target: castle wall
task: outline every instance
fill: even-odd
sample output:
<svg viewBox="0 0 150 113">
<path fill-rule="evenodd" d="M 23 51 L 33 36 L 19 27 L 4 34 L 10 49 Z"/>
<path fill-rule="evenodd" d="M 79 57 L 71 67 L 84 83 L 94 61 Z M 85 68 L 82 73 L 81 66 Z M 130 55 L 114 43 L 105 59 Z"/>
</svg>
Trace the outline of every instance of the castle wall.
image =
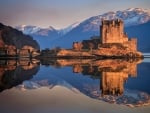
<svg viewBox="0 0 150 113">
<path fill-rule="evenodd" d="M 130 63 L 132 64 L 128 65 L 128 68 L 127 68 L 130 75 L 130 76 L 135 77 L 137 76 L 137 65 L 133 64 L 135 63 Z"/>
<path fill-rule="evenodd" d="M 77 65 L 73 65 L 73 72 L 76 73 L 81 73 L 83 70 L 81 65 L 75 64 Z"/>
<path fill-rule="evenodd" d="M 73 49 L 75 50 L 79 50 L 80 51 L 82 49 L 83 45 L 81 42 L 73 42 Z"/>
<path fill-rule="evenodd" d="M 128 78 L 128 74 L 127 73 L 119 72 L 102 72 L 101 79 L 101 84 L 102 94 L 107 95 L 107 94 L 120 95 L 123 93 L 124 89 L 124 83 L 127 79 Z"/>
<path fill-rule="evenodd" d="M 131 51 L 137 51 L 137 39 L 136 38 L 132 38 L 131 40 L 130 38 L 130 45 Z"/>
<path fill-rule="evenodd" d="M 89 40 L 84 40 L 82 41 L 83 47 L 81 48 L 86 49 L 92 49 L 90 48 L 94 49 L 97 49 L 98 47 L 98 45 L 100 41 L 100 39 L 93 39 Z"/>
<path fill-rule="evenodd" d="M 101 38 L 101 42 L 102 44 L 107 43 L 125 43 L 123 42 L 128 41 L 128 37 L 124 34 L 123 29 L 124 25 L 123 27 L 123 22 L 120 20 L 111 20 L 113 21 L 106 20 L 102 20 L 102 24 L 100 28 Z"/>
<path fill-rule="evenodd" d="M 137 39 L 135 38 L 134 38 L 130 39 L 130 40 L 123 43 L 123 45 L 127 48 L 125 49 L 129 52 L 133 52 L 137 51 Z"/>
</svg>

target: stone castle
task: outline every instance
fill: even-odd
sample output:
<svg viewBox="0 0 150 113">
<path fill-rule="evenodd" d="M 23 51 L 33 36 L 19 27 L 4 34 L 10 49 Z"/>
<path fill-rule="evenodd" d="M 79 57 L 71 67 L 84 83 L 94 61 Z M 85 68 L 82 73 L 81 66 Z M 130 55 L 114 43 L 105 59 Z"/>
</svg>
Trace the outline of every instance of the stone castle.
<svg viewBox="0 0 150 113">
<path fill-rule="evenodd" d="M 118 20 L 102 20 L 102 25 L 100 27 L 101 40 L 100 41 L 101 44 L 117 43 L 121 44 L 127 48 L 128 50 L 132 51 L 136 51 L 137 49 L 137 40 L 136 38 L 128 39 L 128 37 L 126 33 L 124 33 L 124 25 L 122 20 L 116 19 Z"/>
<path fill-rule="evenodd" d="M 95 58 L 99 57 L 100 58 L 110 58 L 114 57 L 121 58 L 136 58 L 138 57 L 143 58 L 143 56 L 141 52 L 137 51 L 137 40 L 138 39 L 134 38 L 129 39 L 126 33 L 124 33 L 124 25 L 122 20 L 118 19 L 114 20 L 102 20 L 101 23 L 102 21 L 100 28 L 100 36 L 95 36 L 90 38 L 92 39 L 88 40 L 84 40 L 81 42 L 73 42 L 72 49 L 62 49 L 60 48 L 56 50 L 55 48 L 54 52 L 55 51 L 54 53 L 53 50 L 48 50 L 49 51 L 44 50 L 41 52 L 41 56 L 48 57 L 59 57 L 64 58 L 68 57 L 73 58 Z"/>
<path fill-rule="evenodd" d="M 100 27 L 100 37 L 92 37 L 92 39 L 90 40 L 84 40 L 81 42 L 74 42 L 73 44 L 73 48 L 76 49 L 80 48 L 80 50 L 82 46 L 82 49 L 89 49 L 91 48 L 96 49 L 109 45 L 115 45 L 119 44 L 125 47 L 127 50 L 132 51 L 137 51 L 137 39 L 135 38 L 129 39 L 126 33 L 124 33 L 124 25 L 122 20 L 116 19 L 118 20 L 102 20 L 102 23 Z"/>
<path fill-rule="evenodd" d="M 138 57 L 142 56 L 142 53 L 138 52 L 137 49 L 137 40 L 138 39 L 134 38 L 129 39 L 126 33 L 124 33 L 124 25 L 122 20 L 118 19 L 114 20 L 102 20 L 102 23 L 100 27 L 100 37 L 92 37 L 92 39 L 90 40 L 84 40 L 81 42 L 74 42 L 73 45 L 73 49 L 78 50 L 84 49 L 88 49 L 92 50 L 92 54 L 106 56 L 117 56 Z"/>
</svg>

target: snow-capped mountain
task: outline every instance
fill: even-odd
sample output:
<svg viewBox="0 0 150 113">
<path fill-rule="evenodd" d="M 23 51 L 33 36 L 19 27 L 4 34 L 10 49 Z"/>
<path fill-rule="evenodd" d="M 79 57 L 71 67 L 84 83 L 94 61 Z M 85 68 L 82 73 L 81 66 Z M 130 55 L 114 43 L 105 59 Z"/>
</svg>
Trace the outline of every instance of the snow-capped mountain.
<svg viewBox="0 0 150 113">
<path fill-rule="evenodd" d="M 35 35 L 48 36 L 49 34 L 49 32 L 57 32 L 57 30 L 56 30 L 51 26 L 50 26 L 47 28 L 43 28 L 35 26 L 29 25 L 19 25 L 21 26 L 16 26 L 16 28 L 24 33 L 24 34 Z"/>
<path fill-rule="evenodd" d="M 101 24 L 101 20 L 104 19 L 110 20 L 114 19 L 118 19 L 118 18 L 123 20 L 125 25 L 126 26 L 130 26 L 140 24 L 146 23 L 146 22 L 150 21 L 150 9 L 134 8 L 130 8 L 122 11 L 110 12 L 109 12 L 96 16 L 94 16 L 80 23 L 81 22 L 76 22 L 65 28 L 60 29 L 56 30 L 56 29 L 50 26 L 49 28 L 43 28 L 35 26 L 29 25 L 30 26 L 26 25 L 17 26 L 16 28 L 26 34 L 39 34 L 40 36 L 40 32 L 42 35 L 44 31 L 48 34 L 48 31 L 57 31 L 58 33 L 59 34 L 64 35 L 68 33 L 74 29 L 74 28 L 79 27 L 84 25 L 84 31 L 92 30 L 94 31 L 98 29 L 99 29 L 99 25 Z M 45 33 L 44 34 L 45 36 Z"/>
<path fill-rule="evenodd" d="M 134 25 L 137 24 L 142 24 L 148 22 L 150 19 L 150 10 L 148 9 L 134 8 L 129 8 L 129 9 L 122 11 L 117 11 L 116 14 L 117 17 L 122 19 L 123 20 L 124 20 L 125 25 L 128 26 Z"/>
<path fill-rule="evenodd" d="M 21 31 L 25 34 L 33 34 L 39 31 L 41 28 L 39 27 L 34 26 L 30 25 L 18 25 L 20 26 L 16 26 L 16 30 L 17 29 Z"/>
<path fill-rule="evenodd" d="M 65 35 L 66 34 L 76 27 L 80 24 L 80 22 L 76 22 L 67 27 L 62 29 L 58 30 L 60 34 Z"/>
<path fill-rule="evenodd" d="M 122 11 L 110 12 L 102 14 L 103 15 L 94 16 L 80 23 L 80 25 L 79 25 L 65 35 L 59 39 L 60 40 L 52 43 L 56 43 L 55 44 L 65 48 L 71 48 L 73 42 L 78 41 L 86 40 L 90 39 L 90 37 L 94 36 L 98 36 L 100 35 L 99 32 L 100 27 L 99 26 L 101 25 L 101 21 L 102 19 L 106 19 L 110 20 L 119 18 L 123 20 L 125 28 L 129 27 L 136 26 L 146 23 L 148 23 L 150 20 L 150 10 L 146 9 L 136 8 L 131 8 Z M 139 38 L 143 38 L 141 37 L 136 37 Z M 130 33 L 132 34 L 131 31 Z"/>
<path fill-rule="evenodd" d="M 23 32 L 24 34 L 35 35 L 48 36 L 49 32 L 56 32 L 61 35 L 65 35 L 66 34 L 76 27 L 80 24 L 80 22 L 76 22 L 70 25 L 65 28 L 61 29 L 57 29 L 57 30 L 51 26 L 50 26 L 47 28 L 43 28 L 35 26 L 29 25 L 22 25 L 16 26 L 16 30 L 17 29 Z"/>
<path fill-rule="evenodd" d="M 115 19 L 122 19 L 124 22 L 125 27 L 141 24 L 145 23 L 149 21 L 150 21 L 150 10 L 146 9 L 138 8 L 130 8 L 122 11 L 110 12 L 108 12 L 101 15 L 95 16 L 94 16 L 88 19 L 83 22 L 82 21 L 82 25 L 84 29 L 82 30 L 87 31 L 91 30 L 94 31 L 100 30 L 99 29 L 99 25 L 101 24 L 101 20 L 104 19 L 110 20 Z"/>
<path fill-rule="evenodd" d="M 140 25 L 145 23 L 145 24 L 149 22 L 150 20 L 150 9 L 134 8 L 130 8 L 125 10 L 113 12 L 109 12 L 96 16 L 91 17 L 87 19 L 82 22 L 77 22 L 65 28 L 61 29 L 58 30 L 51 27 L 50 28 L 46 28 L 44 29 L 39 27 L 33 26 L 29 26 L 15 27 L 18 29 L 22 31 L 26 34 L 32 35 L 33 36 L 35 40 L 37 40 L 39 44 L 40 44 L 42 49 L 47 47 L 50 48 L 58 46 L 65 48 L 71 48 L 74 41 L 80 41 L 88 39 L 93 36 L 99 36 L 99 28 L 102 19 L 106 19 L 110 20 L 115 19 L 122 19 L 124 22 L 125 29 L 129 27 L 136 26 Z M 139 38 L 145 38 L 143 37 L 136 37 Z M 129 32 L 132 34 L 129 30 L 127 33 Z M 45 37 L 47 38 L 42 38 Z M 140 33 L 142 33 L 141 31 Z M 140 36 L 142 36 L 141 34 Z"/>
</svg>

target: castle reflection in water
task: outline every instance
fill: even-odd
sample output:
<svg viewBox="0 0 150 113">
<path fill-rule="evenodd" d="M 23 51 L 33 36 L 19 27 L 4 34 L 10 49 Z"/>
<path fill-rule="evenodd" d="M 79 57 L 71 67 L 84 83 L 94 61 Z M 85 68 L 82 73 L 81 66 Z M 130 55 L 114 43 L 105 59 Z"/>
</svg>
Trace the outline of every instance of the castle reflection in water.
<svg viewBox="0 0 150 113">
<path fill-rule="evenodd" d="M 141 63 L 138 67 L 142 66 L 141 59 L 107 59 L 103 60 L 89 59 L 42 59 L 41 61 L 35 60 L 23 59 L 25 60 L 0 60 L 0 92 L 10 88 L 14 87 L 20 90 L 36 89 L 43 87 L 47 87 L 51 89 L 55 86 L 63 86 L 75 92 L 78 91 L 87 96 L 96 99 L 111 103 L 115 103 L 120 104 L 136 106 L 148 105 L 150 102 L 150 98 L 149 94 L 150 92 L 149 87 L 145 88 L 145 86 L 149 85 L 149 82 L 146 82 L 150 79 L 149 76 L 146 76 L 150 71 L 146 71 L 143 73 L 148 73 L 144 76 L 140 74 L 144 72 L 138 68 L 138 73 L 137 72 L 137 65 Z M 131 80 L 130 79 L 136 77 L 136 78 Z M 146 65 L 148 64 L 143 64 Z"/>
<path fill-rule="evenodd" d="M 67 66 L 71 66 L 74 73 L 81 73 L 84 75 L 89 75 L 93 77 L 93 78 L 100 79 L 100 86 L 101 94 L 104 95 L 122 95 L 124 91 L 124 84 L 127 80 L 129 76 L 134 77 L 136 77 L 137 73 L 137 64 L 141 63 L 141 59 L 132 59 L 128 60 L 118 59 L 95 60 L 91 59 L 65 59 L 56 59 L 54 60 L 43 60 L 42 59 L 41 64 L 46 65 L 51 65 L 57 67 Z M 27 80 L 31 79 L 33 75 L 37 75 L 36 74 L 39 70 L 39 61 L 35 60 L 31 61 L 27 60 L 0 60 L 0 91 L 2 91 L 5 89 L 7 89 L 20 84 L 25 80 Z"/>
<path fill-rule="evenodd" d="M 72 66 L 72 71 L 75 73 L 81 73 L 84 75 L 89 75 L 93 77 L 93 78 L 100 79 L 100 86 L 101 94 L 104 95 L 122 95 L 124 91 L 124 84 L 127 80 L 129 76 L 132 77 L 136 77 L 137 75 L 137 64 L 141 63 L 141 60 L 139 59 L 132 59 L 128 60 L 122 59 L 113 59 L 99 60 L 83 59 L 85 60 L 75 59 L 59 59 L 57 60 L 43 61 L 42 63 L 46 65 L 52 65 L 56 67 L 68 66 Z"/>
</svg>

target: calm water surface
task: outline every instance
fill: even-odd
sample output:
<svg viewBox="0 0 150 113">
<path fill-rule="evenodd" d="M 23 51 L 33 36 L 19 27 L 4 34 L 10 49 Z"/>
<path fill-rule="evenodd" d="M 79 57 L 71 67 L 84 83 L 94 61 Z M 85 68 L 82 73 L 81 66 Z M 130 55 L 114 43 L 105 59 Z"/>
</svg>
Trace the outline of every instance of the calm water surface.
<svg viewBox="0 0 150 113">
<path fill-rule="evenodd" d="M 100 60 L 91 60 L 87 59 L 83 60 L 75 59 L 73 60 L 69 59 L 67 60 L 61 59 L 57 60 L 43 60 L 40 62 L 36 60 L 30 61 L 26 60 L 18 61 L 10 60 L 8 61 L 0 60 L 0 111 L 3 113 L 51 113 L 49 112 L 58 113 L 62 112 L 67 113 L 96 113 L 100 112 L 111 113 L 121 112 L 130 113 L 136 112 L 137 113 L 149 113 L 150 109 L 150 59 L 138 60 L 122 60 L 118 59 Z"/>
</svg>

